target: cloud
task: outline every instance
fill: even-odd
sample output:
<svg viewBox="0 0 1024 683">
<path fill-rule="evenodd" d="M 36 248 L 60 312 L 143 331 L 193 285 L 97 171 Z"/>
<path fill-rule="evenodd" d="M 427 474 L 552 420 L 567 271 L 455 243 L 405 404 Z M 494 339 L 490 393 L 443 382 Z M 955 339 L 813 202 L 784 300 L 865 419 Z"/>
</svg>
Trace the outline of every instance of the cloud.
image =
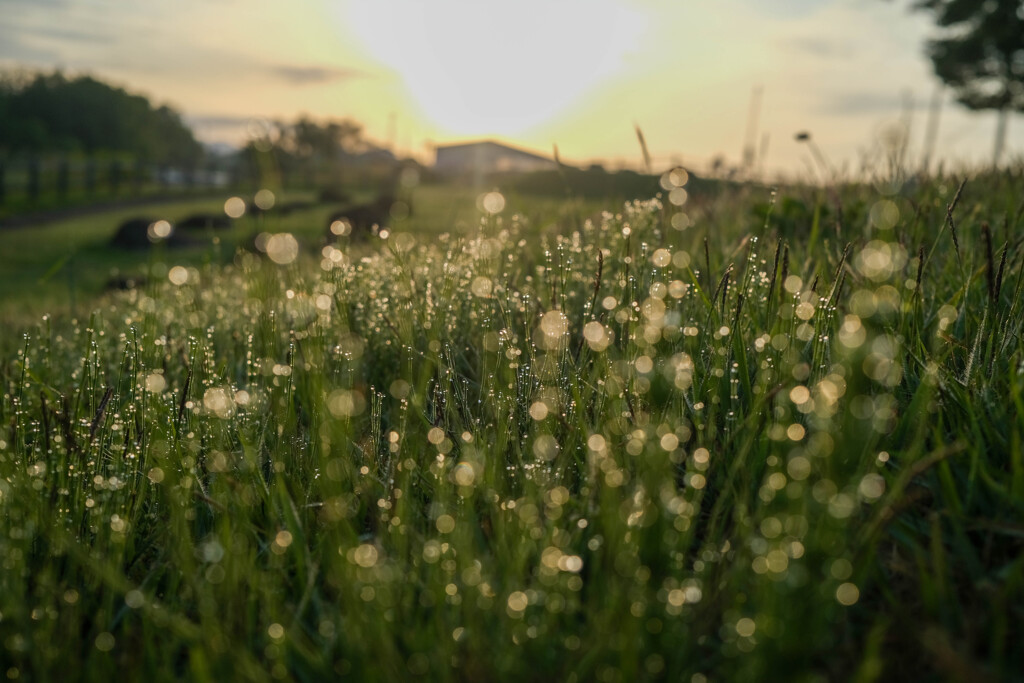
<svg viewBox="0 0 1024 683">
<path fill-rule="evenodd" d="M 301 66 L 277 65 L 270 68 L 271 73 L 280 79 L 297 86 L 325 83 L 362 77 L 364 73 L 359 70 L 335 67 L 317 66 Z"/>
<path fill-rule="evenodd" d="M 803 36 L 784 41 L 785 46 L 796 52 L 819 59 L 825 59 L 848 58 L 854 55 L 855 51 L 852 45 L 847 42 L 839 42 L 819 37 L 809 36 Z"/>
<path fill-rule="evenodd" d="M 0 60 L 32 65 L 56 65 L 77 66 L 80 61 L 77 57 L 81 52 L 99 48 L 117 39 L 113 28 L 90 17 L 76 17 L 55 22 L 53 12 L 67 12 L 71 7 L 62 0 L 41 0 L 30 2 L 23 0 L 0 0 L 0 13 L 4 13 L 5 5 L 10 7 L 6 13 L 16 18 L 5 17 L 6 21 L 0 21 Z"/>
<path fill-rule="evenodd" d="M 11 5 L 18 5 L 34 7 L 49 7 L 53 8 L 60 7 L 65 7 L 70 4 L 70 0 L 0 0 L 0 8 Z"/>
<path fill-rule="evenodd" d="M 4 27 L 0 27 L 0 62 L 5 68 L 25 66 L 35 66 L 44 65 L 49 66 L 60 61 L 58 52 L 52 49 L 36 46 L 28 45 L 20 40 L 18 34 Z"/>
<path fill-rule="evenodd" d="M 770 20 L 786 21 L 794 19 L 802 19 L 813 16 L 826 11 L 836 4 L 836 0 L 778 0 L 774 2 L 767 3 L 762 0 L 742 0 L 748 5 L 750 10 Z"/>
<path fill-rule="evenodd" d="M 91 43 L 100 43 L 110 40 L 113 34 L 108 29 L 95 27 L 91 30 L 73 29 L 34 26 L 18 29 L 29 34 L 48 39 L 64 42 Z"/>
<path fill-rule="evenodd" d="M 199 128 L 212 129 L 233 129 L 242 126 L 248 125 L 251 121 L 252 117 L 246 116 L 224 115 L 187 115 L 185 118 L 187 123 L 192 126 Z"/>
<path fill-rule="evenodd" d="M 927 99 L 910 97 L 905 93 L 893 92 L 861 91 L 863 92 L 851 92 L 821 93 L 816 109 L 819 113 L 830 116 L 891 115 L 897 115 L 907 108 L 913 111 L 926 109 L 928 105 Z"/>
</svg>

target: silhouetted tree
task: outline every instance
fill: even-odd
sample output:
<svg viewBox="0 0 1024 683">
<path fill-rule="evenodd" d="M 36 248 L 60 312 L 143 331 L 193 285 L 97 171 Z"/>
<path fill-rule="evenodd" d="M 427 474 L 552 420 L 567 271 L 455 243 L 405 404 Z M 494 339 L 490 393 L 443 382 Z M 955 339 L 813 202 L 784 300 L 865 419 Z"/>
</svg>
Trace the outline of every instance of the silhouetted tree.
<svg viewBox="0 0 1024 683">
<path fill-rule="evenodd" d="M 267 132 L 266 137 L 251 141 L 241 152 L 241 158 L 249 178 L 265 183 L 269 177 L 279 176 L 281 181 L 300 172 L 304 174 L 307 184 L 314 184 L 318 169 L 326 169 L 335 177 L 344 164 L 345 155 L 365 151 L 368 146 L 363 138 L 361 124 L 345 119 L 330 119 L 319 123 L 305 115 L 290 123 L 277 122 Z"/>
<path fill-rule="evenodd" d="M 311 159 L 332 161 L 337 159 L 343 152 L 356 150 L 362 143 L 361 133 L 362 129 L 360 125 L 348 120 L 329 120 L 321 124 L 303 115 L 287 129 L 286 142 L 290 152 L 300 159 Z"/>
<path fill-rule="evenodd" d="M 10 74 L 0 77 L 0 152 L 37 154 L 43 152 L 126 152 L 148 160 L 182 166 L 195 163 L 202 157 L 202 147 L 175 111 L 165 106 L 154 108 L 146 98 L 128 93 L 87 76 L 69 79 L 58 71 L 51 74 Z"/>
<path fill-rule="evenodd" d="M 932 12 L 942 32 L 940 36 L 929 41 L 927 49 L 937 76 L 953 88 L 957 100 L 972 110 L 998 110 L 998 118 L 993 163 L 998 164 L 1005 144 L 1008 115 L 1014 111 L 1024 111 L 1024 0 L 915 0 L 914 7 Z"/>
</svg>

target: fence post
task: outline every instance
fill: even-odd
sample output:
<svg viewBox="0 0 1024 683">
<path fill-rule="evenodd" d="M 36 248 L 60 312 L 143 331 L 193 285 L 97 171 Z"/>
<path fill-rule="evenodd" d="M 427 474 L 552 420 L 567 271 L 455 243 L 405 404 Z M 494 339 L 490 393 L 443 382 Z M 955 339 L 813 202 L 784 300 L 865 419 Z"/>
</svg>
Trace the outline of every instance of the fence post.
<svg viewBox="0 0 1024 683">
<path fill-rule="evenodd" d="M 38 202 L 40 193 L 40 168 L 38 159 L 34 157 L 29 160 L 27 170 L 28 174 L 27 185 L 27 196 L 30 204 L 35 204 Z"/>
<path fill-rule="evenodd" d="M 90 156 L 86 161 L 84 183 L 86 194 L 91 197 L 95 195 L 97 182 L 96 175 L 96 165 L 95 160 Z"/>
<path fill-rule="evenodd" d="M 120 160 L 115 159 L 110 162 L 108 174 L 108 180 L 111 191 L 112 194 L 116 196 L 119 192 L 120 187 L 123 179 L 123 168 Z"/>
<path fill-rule="evenodd" d="M 56 181 L 56 191 L 58 200 L 62 202 L 66 201 L 68 195 L 70 183 L 69 161 L 65 158 L 61 158 L 58 163 Z"/>
<path fill-rule="evenodd" d="M 132 174 L 132 191 L 134 195 L 138 196 L 142 194 L 144 179 L 145 166 L 143 160 L 136 157 Z"/>
<path fill-rule="evenodd" d="M 241 187 L 243 185 L 245 174 L 245 161 L 236 161 L 234 165 L 230 168 L 228 181 L 232 189 Z"/>
</svg>

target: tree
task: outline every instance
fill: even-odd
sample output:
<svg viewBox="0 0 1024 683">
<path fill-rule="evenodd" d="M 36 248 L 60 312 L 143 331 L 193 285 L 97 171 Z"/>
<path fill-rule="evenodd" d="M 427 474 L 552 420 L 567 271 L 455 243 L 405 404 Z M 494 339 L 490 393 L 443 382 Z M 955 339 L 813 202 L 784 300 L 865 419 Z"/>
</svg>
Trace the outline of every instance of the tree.
<svg viewBox="0 0 1024 683">
<path fill-rule="evenodd" d="M 126 152 L 151 161 L 186 166 L 194 164 L 201 158 L 203 150 L 177 112 L 165 106 L 154 108 L 146 98 L 128 93 L 87 76 L 69 79 L 58 71 L 51 74 L 20 74 L 0 75 L 0 152 L 36 154 L 50 152 Z"/>
<path fill-rule="evenodd" d="M 268 182 L 277 175 L 279 181 L 302 172 L 308 185 L 316 184 L 320 176 L 325 174 L 334 179 L 338 178 L 348 156 L 366 151 L 371 145 L 362 137 L 362 127 L 359 123 L 346 119 L 330 119 L 319 122 L 303 114 L 293 122 L 278 121 L 268 128 L 265 136 L 251 141 L 241 152 L 241 158 L 249 176 L 262 182 Z"/>
<path fill-rule="evenodd" d="M 1005 144 L 1008 116 L 1013 111 L 1024 111 L 1024 0 L 915 0 L 915 8 L 933 12 L 942 34 L 928 43 L 927 50 L 937 76 L 953 89 L 957 100 L 971 110 L 997 110 L 998 116 L 993 163 L 998 166 Z"/>
<path fill-rule="evenodd" d="M 348 120 L 329 120 L 321 124 L 303 115 L 289 129 L 290 150 L 297 158 L 306 160 L 313 159 L 335 161 L 345 152 L 356 151 L 362 144 L 361 125 Z"/>
</svg>

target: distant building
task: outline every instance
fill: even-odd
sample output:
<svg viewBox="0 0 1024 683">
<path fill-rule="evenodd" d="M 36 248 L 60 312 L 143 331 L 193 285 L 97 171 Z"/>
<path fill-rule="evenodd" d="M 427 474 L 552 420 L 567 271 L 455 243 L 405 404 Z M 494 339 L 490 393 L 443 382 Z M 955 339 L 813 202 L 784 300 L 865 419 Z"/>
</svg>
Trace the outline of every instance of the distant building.
<svg viewBox="0 0 1024 683">
<path fill-rule="evenodd" d="M 397 160 L 393 152 L 387 149 L 372 145 L 368 145 L 366 149 L 359 152 L 344 152 L 343 157 L 346 164 L 360 166 L 373 166 L 380 165 L 387 166 L 396 164 Z"/>
<path fill-rule="evenodd" d="M 479 182 L 488 174 L 504 172 L 527 172 L 557 169 L 556 163 L 551 159 L 492 141 L 480 141 L 471 143 L 436 146 L 435 170 L 440 174 L 450 176 L 468 176 Z"/>
</svg>

